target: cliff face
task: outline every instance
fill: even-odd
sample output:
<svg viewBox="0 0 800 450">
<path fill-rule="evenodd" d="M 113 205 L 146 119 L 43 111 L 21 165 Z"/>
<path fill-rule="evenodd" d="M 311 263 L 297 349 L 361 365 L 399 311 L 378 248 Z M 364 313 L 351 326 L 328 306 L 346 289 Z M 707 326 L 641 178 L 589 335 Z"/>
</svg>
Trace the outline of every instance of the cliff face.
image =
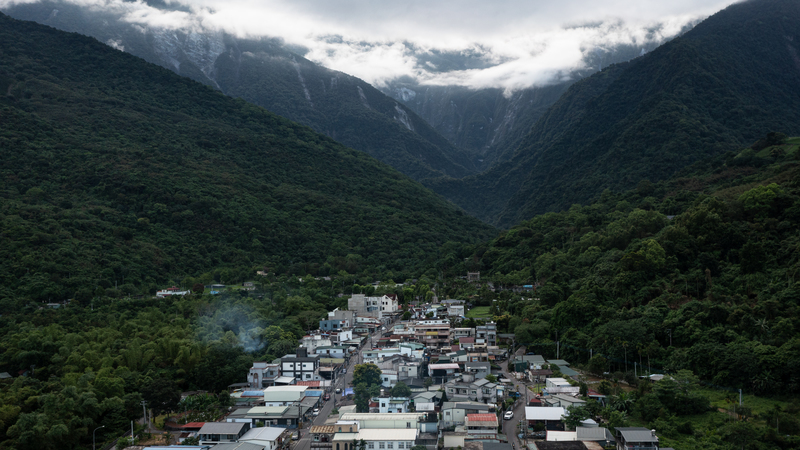
<svg viewBox="0 0 800 450">
<path fill-rule="evenodd" d="M 507 93 L 501 88 L 475 89 L 452 86 L 430 86 L 404 81 L 396 81 L 386 86 L 382 91 L 410 108 L 456 147 L 470 156 L 472 164 L 481 172 L 494 165 L 511 159 L 524 136 L 531 131 L 532 127 L 574 82 L 592 74 L 611 64 L 627 61 L 647 53 L 657 47 L 658 43 L 652 42 L 644 45 L 620 45 L 613 48 L 598 49 L 586 55 L 583 68 L 572 71 L 565 77 L 568 81 L 542 86 L 537 86 Z"/>
</svg>

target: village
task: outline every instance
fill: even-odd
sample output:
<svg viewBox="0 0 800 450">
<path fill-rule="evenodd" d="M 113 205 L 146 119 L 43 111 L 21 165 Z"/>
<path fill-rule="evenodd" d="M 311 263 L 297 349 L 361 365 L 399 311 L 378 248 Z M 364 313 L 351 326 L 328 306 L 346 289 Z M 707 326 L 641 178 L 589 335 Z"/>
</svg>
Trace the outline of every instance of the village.
<svg viewBox="0 0 800 450">
<path fill-rule="evenodd" d="M 419 305 L 400 305 L 396 296 L 353 294 L 348 300 L 346 309 L 335 309 L 319 322 L 319 328 L 300 339 L 296 351 L 271 361 L 256 361 L 240 382 L 229 387 L 233 406 L 220 421 L 186 423 L 171 427 L 181 445 L 154 446 L 149 449 L 186 448 L 225 450 L 424 450 L 455 449 L 486 450 L 620 449 L 657 450 L 660 444 L 655 430 L 639 427 L 605 427 L 590 418 L 568 427 L 569 406 L 585 404 L 590 398 L 602 403 L 607 397 L 590 388 L 581 390 L 582 372 L 571 369 L 568 360 L 548 359 L 520 347 L 513 334 L 498 334 L 496 324 L 488 319 L 472 327 L 462 327 L 469 305 L 466 301 L 450 299 Z M 367 410 L 357 411 L 353 381 L 356 367 L 375 365 L 380 373 L 379 394 L 368 396 Z"/>
</svg>

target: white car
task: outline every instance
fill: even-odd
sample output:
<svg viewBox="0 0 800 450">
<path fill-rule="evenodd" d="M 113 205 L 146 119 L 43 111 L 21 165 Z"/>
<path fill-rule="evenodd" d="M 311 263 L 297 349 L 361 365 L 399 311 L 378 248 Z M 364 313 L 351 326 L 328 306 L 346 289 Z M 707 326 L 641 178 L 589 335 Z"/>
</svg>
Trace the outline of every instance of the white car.
<svg viewBox="0 0 800 450">
<path fill-rule="evenodd" d="M 512 419 L 514 415 L 513 412 L 514 411 L 507 411 L 504 415 L 504 420 L 508 420 Z"/>
<path fill-rule="evenodd" d="M 315 408 L 312 413 L 313 416 L 318 416 L 320 412 L 319 408 Z"/>
</svg>

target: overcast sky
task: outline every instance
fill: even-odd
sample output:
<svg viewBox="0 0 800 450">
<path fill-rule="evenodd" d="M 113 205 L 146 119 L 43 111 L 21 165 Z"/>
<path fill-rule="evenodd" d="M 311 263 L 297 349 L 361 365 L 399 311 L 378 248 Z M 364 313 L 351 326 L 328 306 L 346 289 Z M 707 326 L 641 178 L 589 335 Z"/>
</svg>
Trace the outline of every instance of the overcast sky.
<svg viewBox="0 0 800 450">
<path fill-rule="evenodd" d="M 698 21 L 732 4 L 732 0 L 443 0 L 165 0 L 168 4 L 182 6 L 187 12 L 167 12 L 150 7 L 142 2 L 124 2 L 120 0 L 67 0 L 103 9 L 118 10 L 125 21 L 145 26 L 222 30 L 242 36 L 271 36 L 308 49 L 306 57 L 327 67 L 357 76 L 377 86 L 400 76 L 411 76 L 421 83 L 462 85 L 475 88 L 500 87 L 509 90 L 552 82 L 571 70 L 583 68 L 585 54 L 623 44 L 643 45 L 674 36 L 684 25 Z M 429 55 L 441 51 L 470 54 L 477 65 L 444 72 Z M 0 0 L 1 6 L 32 0 Z"/>
</svg>

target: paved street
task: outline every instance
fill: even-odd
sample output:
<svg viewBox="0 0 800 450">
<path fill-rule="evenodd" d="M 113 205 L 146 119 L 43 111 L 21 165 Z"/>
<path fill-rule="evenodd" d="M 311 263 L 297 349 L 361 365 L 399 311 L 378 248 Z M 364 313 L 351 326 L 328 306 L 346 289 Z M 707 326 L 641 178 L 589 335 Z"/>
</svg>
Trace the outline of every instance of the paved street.
<svg viewBox="0 0 800 450">
<path fill-rule="evenodd" d="M 292 448 L 294 450 L 310 450 L 311 440 L 309 430 L 312 425 L 324 425 L 334 407 L 334 403 L 337 408 L 343 405 L 353 404 L 352 401 L 342 400 L 345 388 L 350 387 L 349 383 L 352 381 L 353 373 L 355 365 L 362 362 L 361 350 L 360 350 L 350 358 L 346 373 L 343 376 L 340 372 L 335 379 L 335 383 L 330 391 L 331 399 L 324 403 L 320 410 L 320 414 L 313 419 L 312 423 L 307 423 L 301 431 L 301 436 L 300 440 L 296 442 Z M 362 348 L 371 348 L 371 343 L 376 341 L 380 337 L 382 333 L 379 328 L 377 332 L 372 334 L 372 341 L 368 339 Z M 338 394 L 335 393 L 336 388 L 340 388 L 342 393 Z"/>
<path fill-rule="evenodd" d="M 522 394 L 513 407 L 514 417 L 509 420 L 503 420 L 503 431 L 509 442 L 517 449 L 522 449 L 524 448 L 517 436 L 517 428 L 519 421 L 524 421 L 525 413 L 525 406 L 529 397 L 532 393 L 527 389 L 527 385 L 521 381 L 517 381 L 512 374 L 507 371 L 507 361 L 512 361 L 513 357 L 510 355 L 508 360 L 501 365 L 503 376 L 511 380 L 516 390 Z M 515 352 L 515 355 L 523 355 L 526 348 L 522 347 Z M 525 396 L 527 392 L 528 397 Z"/>
</svg>

